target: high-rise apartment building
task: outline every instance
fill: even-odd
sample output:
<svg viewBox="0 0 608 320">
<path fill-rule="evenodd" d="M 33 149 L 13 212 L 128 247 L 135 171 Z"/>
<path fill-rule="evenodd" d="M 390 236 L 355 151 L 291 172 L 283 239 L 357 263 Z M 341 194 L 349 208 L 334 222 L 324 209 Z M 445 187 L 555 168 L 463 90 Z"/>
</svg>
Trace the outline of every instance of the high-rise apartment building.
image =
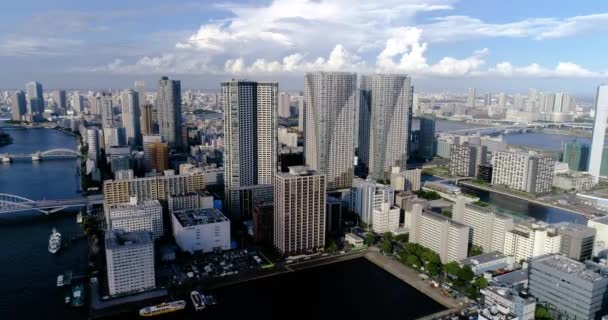
<svg viewBox="0 0 608 320">
<path fill-rule="evenodd" d="M 138 93 L 130 89 L 126 89 L 121 94 L 122 118 L 123 127 L 125 127 L 127 144 L 133 146 L 141 145 L 140 109 L 139 97 Z"/>
<path fill-rule="evenodd" d="M 598 85 L 595 106 L 595 118 L 593 128 L 591 151 L 589 161 L 589 173 L 593 175 L 597 183 L 601 174 L 601 169 L 606 128 L 608 117 L 608 85 Z"/>
<path fill-rule="evenodd" d="M 158 135 L 148 135 L 143 137 L 144 161 L 144 167 L 147 172 L 151 171 L 162 172 L 165 170 L 169 169 L 169 148 L 168 143 L 164 142 L 163 136 Z"/>
<path fill-rule="evenodd" d="M 390 203 L 385 202 L 381 204 L 379 209 L 373 209 L 372 214 L 372 229 L 375 233 L 382 234 L 389 232 L 396 232 L 399 228 L 400 208 L 392 206 Z"/>
<path fill-rule="evenodd" d="M 30 82 L 26 84 L 26 90 L 27 100 L 28 110 L 27 108 L 28 113 L 33 115 L 38 114 L 42 114 L 44 111 L 44 107 L 43 88 L 41 83 L 37 82 Z"/>
<path fill-rule="evenodd" d="M 181 89 L 181 82 L 178 80 L 171 80 L 167 77 L 162 77 L 159 81 L 159 89 L 156 96 L 156 107 L 159 129 L 159 133 L 166 141 L 171 146 L 181 146 L 182 142 L 182 112 Z"/>
<path fill-rule="evenodd" d="M 333 72 L 315 72 L 305 74 L 304 109 L 304 145 L 305 163 L 312 169 L 326 176 L 328 190 L 346 189 L 351 186 L 354 171 L 353 166 L 354 157 L 353 118 L 357 96 L 357 77 L 355 73 Z"/>
<path fill-rule="evenodd" d="M 497 185 L 502 185 L 516 190 L 539 194 L 552 191 L 555 161 L 550 157 L 532 153 L 518 152 L 504 152 L 495 152 L 493 157 L 494 165 L 492 175 L 492 184 Z"/>
<path fill-rule="evenodd" d="M 396 191 L 416 191 L 420 190 L 421 186 L 421 181 L 422 169 L 416 168 L 418 169 L 405 170 L 400 172 L 396 172 L 392 173 L 390 179 L 391 183 L 391 187 Z"/>
<path fill-rule="evenodd" d="M 51 93 L 51 97 L 53 101 L 58 109 L 57 112 L 64 115 L 67 109 L 67 98 L 66 91 L 64 90 L 56 90 Z"/>
<path fill-rule="evenodd" d="M 410 79 L 407 75 L 391 74 L 376 74 L 361 76 L 361 84 L 359 114 L 359 163 L 368 169 L 369 176 L 374 179 L 390 179 L 391 167 L 396 166 L 405 167 L 408 156 L 408 146 L 410 131 L 413 88 L 410 84 Z"/>
<path fill-rule="evenodd" d="M 282 118 L 289 118 L 291 115 L 290 109 L 291 103 L 290 99 L 291 99 L 290 95 L 286 93 L 282 92 L 279 96 L 278 101 L 278 116 Z"/>
<path fill-rule="evenodd" d="M 140 109 L 141 113 L 140 124 L 141 134 L 144 135 L 150 135 L 154 134 L 154 123 L 153 116 L 154 112 L 153 107 L 151 104 L 146 104 L 140 107 L 142 108 Z"/>
<path fill-rule="evenodd" d="M 561 242 L 562 236 L 556 233 L 556 229 L 535 223 L 524 223 L 515 225 L 513 229 L 505 233 L 505 243 L 502 252 L 507 255 L 514 256 L 517 261 L 524 260 L 546 254 L 559 253 L 561 249 Z"/>
<path fill-rule="evenodd" d="M 11 110 L 12 120 L 17 121 L 21 121 L 23 116 L 27 113 L 27 105 L 25 93 L 19 90 L 14 92 L 14 94 L 12 98 L 11 105 Z"/>
<path fill-rule="evenodd" d="M 478 165 L 485 164 L 487 151 L 487 147 L 483 146 L 473 146 L 466 143 L 464 144 L 454 144 L 450 145 L 450 156 L 449 171 L 450 175 L 466 177 L 476 177 L 478 172 Z"/>
<path fill-rule="evenodd" d="M 474 108 L 475 106 L 476 93 L 475 88 L 469 88 L 468 90 L 467 103 L 467 107 L 470 108 Z"/>
<path fill-rule="evenodd" d="M 164 233 L 163 220 L 163 213 L 162 206 L 158 200 L 149 200 L 140 202 L 134 197 L 127 203 L 109 205 L 107 211 L 106 222 L 109 230 L 123 230 L 127 232 L 140 231 L 146 231 L 152 234 L 154 240 L 162 237 Z"/>
<path fill-rule="evenodd" d="M 296 167 L 290 167 L 288 173 L 277 173 L 274 178 L 274 210 L 273 227 L 274 245 L 282 255 L 292 255 L 316 251 L 325 246 L 326 192 L 326 176 L 303 166 Z"/>
<path fill-rule="evenodd" d="M 539 304 L 545 305 L 552 314 L 552 319 L 574 319 L 597 320 L 608 312 L 608 276 L 596 267 L 591 267 L 580 262 L 558 255 L 548 255 L 531 260 L 529 271 L 529 292 L 538 299 Z"/>
<path fill-rule="evenodd" d="M 86 135 L 87 137 L 87 145 L 88 149 L 87 154 L 87 158 L 96 162 L 97 164 L 100 159 L 100 152 L 101 144 L 99 132 L 99 129 L 95 128 L 89 128 Z"/>
<path fill-rule="evenodd" d="M 118 230 L 113 230 L 106 233 L 105 238 L 105 247 L 109 294 L 112 296 L 143 291 L 155 288 L 154 245 L 150 233 L 146 231 L 129 232 L 125 232 Z"/>
<path fill-rule="evenodd" d="M 99 111 L 101 114 L 102 128 L 111 127 L 114 125 L 114 118 L 113 107 L 112 94 L 109 92 L 101 92 L 100 105 L 98 105 Z"/>
<path fill-rule="evenodd" d="M 435 155 L 435 116 L 425 115 L 420 118 L 420 131 L 418 151 L 418 156 L 420 159 L 427 160 L 432 159 Z"/>
<path fill-rule="evenodd" d="M 125 128 L 114 125 L 110 127 L 104 127 L 103 130 L 104 143 L 103 148 L 107 151 L 110 147 L 117 146 L 125 146 L 127 141 L 126 138 L 126 132 Z"/>
<path fill-rule="evenodd" d="M 298 106 L 298 131 L 303 132 L 304 128 L 304 98 L 303 96 L 299 96 L 297 100 Z"/>
<path fill-rule="evenodd" d="M 381 209 L 381 205 L 384 203 L 392 204 L 394 200 L 394 190 L 389 186 L 378 183 L 371 179 L 365 180 L 356 177 L 353 181 L 353 186 L 350 193 L 351 197 L 351 207 L 354 211 L 364 223 L 369 225 L 372 224 L 372 219 L 373 211 Z"/>
<path fill-rule="evenodd" d="M 139 106 L 140 110 L 142 110 L 144 105 L 148 104 L 146 91 L 145 88 L 145 81 L 135 81 L 134 83 L 135 93 L 137 94 L 138 98 Z"/>
</svg>

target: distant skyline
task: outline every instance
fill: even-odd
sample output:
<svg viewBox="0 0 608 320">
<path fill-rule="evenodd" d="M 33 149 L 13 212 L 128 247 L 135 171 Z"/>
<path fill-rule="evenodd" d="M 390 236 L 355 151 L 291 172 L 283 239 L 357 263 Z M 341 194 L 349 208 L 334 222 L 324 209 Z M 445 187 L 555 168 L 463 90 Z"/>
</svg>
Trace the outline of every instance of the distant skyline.
<svg viewBox="0 0 608 320">
<path fill-rule="evenodd" d="M 597 85 L 608 81 L 608 60 L 604 58 L 608 45 L 603 36 L 608 30 L 608 3 L 599 2 L 552 1 L 424 0 L 392 0 L 360 1 L 338 0 L 213 1 L 206 2 L 144 0 L 91 2 L 58 0 L 53 2 L 24 0 L 6 3 L 0 15 L 0 88 L 23 89 L 28 81 L 40 81 L 46 88 L 131 88 L 134 80 L 145 80 L 148 88 L 155 89 L 161 75 L 181 80 L 183 88 L 219 89 L 220 82 L 232 78 L 279 81 L 282 90 L 303 90 L 305 71 L 336 70 L 362 73 L 387 72 L 411 74 L 416 91 L 441 91 L 466 92 L 467 87 L 476 87 L 479 93 L 490 91 L 524 92 L 530 87 L 548 91 L 567 91 L 583 97 L 593 97 Z"/>
</svg>

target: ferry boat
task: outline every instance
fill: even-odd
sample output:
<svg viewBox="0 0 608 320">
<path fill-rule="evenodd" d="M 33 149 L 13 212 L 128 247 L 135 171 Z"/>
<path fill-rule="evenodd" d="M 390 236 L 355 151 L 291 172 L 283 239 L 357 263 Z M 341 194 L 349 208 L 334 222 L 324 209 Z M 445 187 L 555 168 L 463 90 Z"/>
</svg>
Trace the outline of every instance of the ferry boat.
<svg viewBox="0 0 608 320">
<path fill-rule="evenodd" d="M 203 296 L 197 291 L 192 291 L 190 295 L 195 311 L 199 311 L 205 309 L 206 305 L 205 304 L 204 296 Z"/>
<path fill-rule="evenodd" d="M 51 253 L 55 254 L 60 249 L 61 245 L 61 234 L 54 228 L 53 227 L 53 231 L 49 239 L 48 249 Z"/>
<path fill-rule="evenodd" d="M 165 303 L 162 303 L 158 305 L 145 307 L 139 310 L 139 314 L 143 317 L 149 317 L 163 314 L 177 311 L 182 310 L 186 307 L 186 302 L 183 300 L 178 300 L 169 302 Z"/>
<path fill-rule="evenodd" d="M 64 276 L 62 275 L 58 275 L 57 280 L 57 287 L 59 287 L 63 286 L 64 282 Z"/>
</svg>

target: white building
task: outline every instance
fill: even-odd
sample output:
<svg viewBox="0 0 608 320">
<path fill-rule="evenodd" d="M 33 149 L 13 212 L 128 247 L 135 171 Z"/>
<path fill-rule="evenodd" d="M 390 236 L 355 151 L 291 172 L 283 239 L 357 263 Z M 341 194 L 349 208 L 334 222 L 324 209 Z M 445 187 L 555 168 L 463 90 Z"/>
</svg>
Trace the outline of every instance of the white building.
<svg viewBox="0 0 608 320">
<path fill-rule="evenodd" d="M 492 184 L 497 185 L 501 185 L 511 189 L 533 193 L 543 193 L 550 192 L 553 186 L 554 164 L 555 161 L 550 157 L 546 156 L 542 156 L 532 152 L 495 152 L 493 157 L 494 165 L 492 175 Z"/>
<path fill-rule="evenodd" d="M 176 242 L 181 250 L 193 253 L 194 251 L 210 252 L 216 250 L 226 250 L 230 249 L 230 221 L 215 207 L 210 209 L 201 209 L 176 211 L 171 214 L 173 232 Z"/>
<path fill-rule="evenodd" d="M 415 202 L 410 211 L 405 210 L 405 226 L 409 231 L 409 241 L 413 243 L 417 243 L 436 252 L 440 257 L 442 263 L 461 260 L 467 257 L 469 234 L 470 230 L 468 226 L 450 219 L 442 215 L 434 213 L 430 211 L 424 210 L 421 204 Z"/>
<path fill-rule="evenodd" d="M 399 229 L 399 225 L 400 209 L 397 207 L 392 207 L 390 203 L 385 202 L 381 204 L 380 209 L 374 209 L 372 213 L 372 230 L 377 233 L 382 234 L 388 232 L 394 232 Z"/>
<path fill-rule="evenodd" d="M 592 142 L 589 161 L 589 173 L 594 176 L 595 182 L 599 180 L 604 147 L 605 134 L 608 116 L 608 85 L 598 85 L 595 106 L 595 118 L 593 128 Z"/>
<path fill-rule="evenodd" d="M 365 180 L 358 178 L 353 178 L 353 186 L 351 189 L 351 207 L 364 223 L 368 224 L 368 225 L 372 223 L 372 214 L 374 209 L 380 209 L 383 202 L 384 203 L 392 204 L 394 201 L 394 190 L 389 186 L 378 183 L 370 179 Z"/>
<path fill-rule="evenodd" d="M 577 172 L 578 173 L 560 174 L 555 174 L 553 181 L 553 186 L 560 189 L 569 191 L 572 190 L 576 191 L 587 190 L 594 188 L 596 184 L 595 177 L 589 174 Z"/>
<path fill-rule="evenodd" d="M 177 211 L 200 209 L 208 209 L 213 208 L 214 200 L 213 196 L 206 191 L 200 190 L 199 191 L 191 192 L 183 194 L 171 195 L 168 200 L 168 207 L 170 213 Z"/>
<path fill-rule="evenodd" d="M 278 139 L 279 143 L 289 147 L 297 147 L 297 142 L 298 136 L 297 134 L 292 132 L 288 132 L 288 128 L 282 128 L 282 127 L 278 129 Z"/>
<path fill-rule="evenodd" d="M 504 254 L 514 256 L 517 261 L 524 260 L 542 255 L 554 253 L 560 253 L 562 236 L 557 234 L 555 230 L 543 225 L 536 223 L 529 224 L 519 224 L 505 234 L 505 243 L 503 251 Z"/>
<path fill-rule="evenodd" d="M 147 231 L 151 233 L 154 239 L 158 239 L 162 237 L 164 233 L 162 214 L 162 206 L 158 200 L 148 200 L 138 203 L 137 198 L 132 197 L 130 203 L 116 204 L 108 205 L 106 221 L 109 230 L 123 230 L 128 232 L 137 231 Z"/>
<path fill-rule="evenodd" d="M 592 220 L 588 220 L 587 225 L 589 227 L 596 229 L 596 234 L 595 243 L 593 251 L 594 256 L 598 256 L 605 257 L 608 255 L 608 215 L 603 217 L 597 218 Z"/>
<path fill-rule="evenodd" d="M 508 319 L 510 314 L 515 315 L 518 320 L 535 320 L 536 299 L 511 290 L 507 288 L 497 287 L 488 287 L 480 291 L 482 292 L 484 304 L 478 319 L 496 320 L 501 319 Z"/>
<path fill-rule="evenodd" d="M 105 238 L 106 258 L 109 294 L 113 296 L 128 293 L 144 291 L 155 287 L 154 245 L 149 233 L 144 231 L 131 232 L 127 233 L 119 230 L 115 230 L 106 233 Z"/>
<path fill-rule="evenodd" d="M 422 169 L 414 169 L 410 170 L 407 170 L 391 174 L 391 187 L 396 191 L 416 191 L 420 190 L 421 186 L 421 179 Z"/>
<path fill-rule="evenodd" d="M 100 140 L 100 136 L 98 128 L 90 128 L 86 130 L 88 150 L 87 153 L 87 158 L 94 161 L 95 161 L 96 165 L 100 159 L 100 147 L 101 149 Z"/>
<path fill-rule="evenodd" d="M 291 103 L 289 94 L 283 92 L 279 94 L 278 109 L 278 116 L 282 118 L 289 118 L 291 114 L 290 111 L 290 105 Z"/>
</svg>

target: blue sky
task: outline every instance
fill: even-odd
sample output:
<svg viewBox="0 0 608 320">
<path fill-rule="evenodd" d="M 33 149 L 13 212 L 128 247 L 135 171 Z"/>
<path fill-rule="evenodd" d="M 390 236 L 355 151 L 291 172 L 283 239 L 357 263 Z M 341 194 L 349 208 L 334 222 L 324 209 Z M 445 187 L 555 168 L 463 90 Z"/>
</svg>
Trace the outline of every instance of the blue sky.
<svg viewBox="0 0 608 320">
<path fill-rule="evenodd" d="M 315 70 L 340 70 L 364 73 L 395 72 L 411 74 L 419 91 L 462 91 L 471 86 L 481 91 L 525 92 L 529 86 L 544 90 L 565 90 L 576 94 L 592 96 L 596 85 L 606 81 L 608 69 L 608 42 L 604 36 L 608 31 L 608 2 L 593 1 L 391 0 L 360 1 L 352 0 L 193 1 L 36 1 L 20 0 L 0 5 L 0 88 L 21 88 L 26 81 L 39 80 L 48 88 L 115 88 L 131 86 L 134 80 L 143 79 L 153 88 L 159 76 L 166 75 L 182 80 L 184 88 L 217 88 L 219 81 L 234 77 L 279 81 L 284 89 L 301 89 L 303 73 Z"/>
</svg>

